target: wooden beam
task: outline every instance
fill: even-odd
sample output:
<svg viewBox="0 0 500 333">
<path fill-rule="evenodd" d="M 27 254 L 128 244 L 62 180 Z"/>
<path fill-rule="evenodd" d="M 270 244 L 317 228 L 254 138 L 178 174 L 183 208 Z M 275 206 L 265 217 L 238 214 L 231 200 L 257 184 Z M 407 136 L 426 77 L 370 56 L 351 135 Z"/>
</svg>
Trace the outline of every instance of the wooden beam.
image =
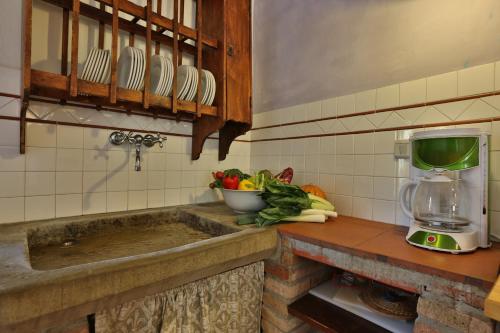
<svg viewBox="0 0 500 333">
<path fill-rule="evenodd" d="M 118 33 L 119 35 L 118 28 L 118 13 L 120 2 L 120 0 L 113 0 L 112 29 L 112 45 L 111 50 L 112 54 L 111 65 L 111 77 L 109 97 L 110 101 L 112 104 L 116 103 L 117 97 L 117 68 L 118 46 Z"/>
<path fill-rule="evenodd" d="M 174 0 L 174 18 L 173 23 L 174 27 L 173 36 L 173 56 L 172 54 L 173 62 L 173 73 L 172 96 L 172 111 L 175 115 L 177 112 L 177 83 L 178 61 L 178 55 L 179 49 L 178 45 L 179 31 L 178 32 L 179 26 L 178 22 L 179 6 L 179 0 Z"/>
<path fill-rule="evenodd" d="M 201 85 L 202 77 L 202 58 L 203 48 L 201 34 L 202 36 L 202 0 L 197 0 L 196 19 L 196 25 L 198 37 L 197 40 L 197 53 L 196 64 L 198 72 L 198 79 L 196 103 L 196 116 L 201 118 L 201 110 L 202 88 L 201 90 L 202 84 Z"/>
<path fill-rule="evenodd" d="M 61 50 L 61 74 L 63 75 L 67 75 L 68 73 L 68 48 L 69 40 L 68 42 L 69 28 L 69 10 L 65 8 L 63 8 L 63 18 Z"/>
<path fill-rule="evenodd" d="M 151 59 L 151 49 L 152 45 L 151 41 L 152 25 L 151 20 L 153 11 L 152 10 L 152 0 L 147 0 L 147 4 L 146 8 L 147 12 L 146 19 L 146 27 L 147 31 L 146 40 L 146 51 L 145 53 L 146 57 L 146 61 L 144 80 L 144 95 L 143 106 L 145 109 L 149 109 L 150 85 Z"/>
<path fill-rule="evenodd" d="M 162 11 L 162 0 L 157 0 L 157 14 L 160 15 L 161 15 Z M 161 44 L 157 41 L 155 45 L 155 54 L 158 55 L 160 54 L 160 46 Z M 161 26 L 156 26 L 156 31 L 160 33 Z"/>
<path fill-rule="evenodd" d="M 98 39 L 98 48 L 100 49 L 104 49 L 104 45 L 105 29 L 105 22 L 101 20 L 99 20 L 99 29 L 98 34 L 99 32 Z M 104 12 L 106 7 L 104 3 L 100 3 L 100 10 Z"/>
<path fill-rule="evenodd" d="M 29 100 L 31 92 L 31 54 L 32 32 L 32 0 L 25 0 L 23 9 L 24 29 L 23 71 L 23 100 L 20 112 L 20 132 L 19 130 L 20 145 L 19 150 L 21 155 L 25 153 L 26 125 L 26 116 L 29 104 Z"/>
<path fill-rule="evenodd" d="M 79 26 L 80 4 L 80 0 L 73 0 L 72 17 L 72 39 L 71 62 L 71 72 L 70 77 L 71 75 L 70 88 L 70 94 L 72 97 L 76 97 L 78 92 L 78 79 L 77 75 L 78 65 L 78 55 L 79 33 Z"/>
</svg>

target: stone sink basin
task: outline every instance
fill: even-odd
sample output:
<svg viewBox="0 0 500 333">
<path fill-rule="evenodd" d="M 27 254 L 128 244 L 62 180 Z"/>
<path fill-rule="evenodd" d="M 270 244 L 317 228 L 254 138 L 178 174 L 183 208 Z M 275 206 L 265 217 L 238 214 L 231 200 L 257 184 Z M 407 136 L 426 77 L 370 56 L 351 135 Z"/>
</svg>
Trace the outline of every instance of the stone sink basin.
<svg viewBox="0 0 500 333">
<path fill-rule="evenodd" d="M 0 332 L 31 332 L 63 322 L 70 322 L 107 308 L 173 288 L 200 279 L 268 258 L 274 254 L 279 239 L 274 228 L 257 228 L 250 226 L 237 226 L 235 214 L 222 203 L 215 203 L 102 214 L 37 221 L 0 224 Z"/>
<path fill-rule="evenodd" d="M 31 267 L 36 270 L 50 270 L 118 258 L 135 256 L 183 246 L 239 231 L 237 228 L 210 220 L 204 220 L 179 210 L 167 210 L 157 214 L 146 214 L 135 215 L 131 218 L 113 218 L 105 217 L 77 222 L 68 221 L 30 229 L 27 230 L 27 243 Z"/>
</svg>

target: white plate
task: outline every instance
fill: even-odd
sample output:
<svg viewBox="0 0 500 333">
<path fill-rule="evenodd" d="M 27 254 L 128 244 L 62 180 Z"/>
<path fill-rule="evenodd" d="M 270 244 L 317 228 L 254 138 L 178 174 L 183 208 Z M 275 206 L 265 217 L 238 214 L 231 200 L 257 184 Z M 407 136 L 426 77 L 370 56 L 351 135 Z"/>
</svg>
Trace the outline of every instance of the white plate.
<svg viewBox="0 0 500 333">
<path fill-rule="evenodd" d="M 165 59 L 167 66 L 167 76 L 168 82 L 167 80 L 167 85 L 162 95 L 165 96 L 170 96 L 173 82 L 173 64 L 171 60 L 172 59 L 166 58 Z"/>
<path fill-rule="evenodd" d="M 186 96 L 186 100 L 191 101 L 193 101 L 196 95 L 197 90 L 198 76 L 198 72 L 196 68 L 195 67 L 191 67 L 192 77 L 191 83 L 188 95 Z"/>
<path fill-rule="evenodd" d="M 122 88 L 128 89 L 131 84 L 133 77 L 134 57 L 134 53 L 133 48 L 129 47 L 125 47 L 121 52 L 118 62 L 117 68 L 118 86 Z"/>
<path fill-rule="evenodd" d="M 196 93 L 197 88 L 198 76 L 197 69 L 192 66 L 190 66 L 191 76 L 191 80 L 189 86 L 189 88 L 186 94 L 185 100 L 187 101 L 191 101 L 193 100 Z"/>
<path fill-rule="evenodd" d="M 101 75 L 101 71 L 103 71 L 104 70 L 105 62 L 104 62 L 106 55 L 104 51 L 98 48 L 97 53 L 98 55 L 97 60 L 90 77 L 90 81 L 93 82 L 99 82 L 100 77 Z"/>
<path fill-rule="evenodd" d="M 209 71 L 208 70 L 209 77 L 211 81 L 211 93 L 208 99 L 206 104 L 210 106 L 213 102 L 215 97 L 216 89 L 216 83 L 215 78 L 211 72 Z"/>
<path fill-rule="evenodd" d="M 136 48 L 132 48 L 133 56 L 134 62 L 133 60 L 132 76 L 132 80 L 129 85 L 128 89 L 134 90 L 136 86 L 140 85 L 139 84 L 140 64 L 140 57 Z"/>
<path fill-rule="evenodd" d="M 97 50 L 96 48 L 92 48 L 89 52 L 89 53 L 85 61 L 83 69 L 80 76 L 80 79 L 84 80 L 88 80 L 88 75 L 90 68 L 93 64 L 95 61 Z"/>
<path fill-rule="evenodd" d="M 208 96 L 209 86 L 209 82 L 207 79 L 207 77 L 206 70 L 202 70 L 201 78 L 201 82 L 202 88 L 201 86 L 202 95 L 201 104 L 204 104 Z"/>
<path fill-rule="evenodd" d="M 138 90 L 143 90 L 144 88 L 144 79 L 145 71 L 146 63 L 145 65 L 146 58 L 145 60 L 145 55 L 142 49 L 137 49 L 139 57 L 140 69 L 138 80 L 138 84 L 135 89 Z"/>
<path fill-rule="evenodd" d="M 110 62 L 111 54 L 109 50 L 105 50 L 104 52 L 106 53 L 105 64 L 99 83 L 107 84 L 109 82 L 110 70 Z"/>
<path fill-rule="evenodd" d="M 177 95 L 177 99 L 184 99 L 185 96 L 189 87 L 191 79 L 191 71 L 187 65 L 182 65 L 178 67 L 177 72 L 177 86 L 178 90 Z"/>
<path fill-rule="evenodd" d="M 150 89 L 151 93 L 157 95 L 160 90 L 164 88 L 165 78 L 165 66 L 162 57 L 158 55 L 151 56 L 151 60 Z"/>
</svg>

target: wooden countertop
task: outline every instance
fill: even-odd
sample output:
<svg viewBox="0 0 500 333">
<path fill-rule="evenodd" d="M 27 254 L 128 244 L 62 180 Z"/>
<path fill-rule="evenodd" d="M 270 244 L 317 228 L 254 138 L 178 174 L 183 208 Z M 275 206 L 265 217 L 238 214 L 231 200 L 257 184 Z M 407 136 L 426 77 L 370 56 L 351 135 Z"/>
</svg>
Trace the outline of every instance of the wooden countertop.
<svg viewBox="0 0 500 333">
<path fill-rule="evenodd" d="M 496 282 L 493 288 L 490 292 L 485 301 L 484 307 L 484 311 L 487 316 L 495 320 L 500 321 L 500 277 L 498 278 L 497 278 Z"/>
<path fill-rule="evenodd" d="M 440 276 L 450 280 L 464 282 L 483 287 L 487 290 L 491 288 L 496 281 L 500 264 L 500 243 L 496 243 L 489 249 L 479 249 L 472 253 L 460 254 L 453 254 L 427 250 L 413 246 L 407 243 L 405 239 L 407 228 L 399 226 L 344 216 L 338 217 L 323 224 L 307 223 L 295 223 L 282 225 L 278 228 L 279 232 L 288 236 L 325 247 L 328 247 L 389 263 L 393 263 L 399 266 L 421 272 Z M 500 299 L 500 289 L 497 295 Z"/>
</svg>

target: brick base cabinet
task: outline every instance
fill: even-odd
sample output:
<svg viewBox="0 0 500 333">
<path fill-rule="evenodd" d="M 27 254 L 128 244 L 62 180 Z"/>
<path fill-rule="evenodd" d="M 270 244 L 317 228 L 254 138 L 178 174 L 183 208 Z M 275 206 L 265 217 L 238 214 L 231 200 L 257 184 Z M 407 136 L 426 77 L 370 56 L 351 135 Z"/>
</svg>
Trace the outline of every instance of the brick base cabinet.
<svg viewBox="0 0 500 333">
<path fill-rule="evenodd" d="M 413 332 L 422 333 L 456 333 L 460 332 L 477 333 L 495 333 L 495 322 L 483 315 L 483 306 L 488 290 L 480 286 L 448 280 L 440 277 L 404 268 L 378 260 L 309 243 L 281 235 L 279 248 L 276 254 L 266 261 L 265 268 L 266 275 L 265 279 L 262 318 L 263 333 L 304 332 L 312 331 L 309 326 L 287 312 L 287 305 L 306 294 L 308 290 L 332 277 L 333 266 L 380 282 L 412 292 L 420 294 L 417 309 L 418 315 Z"/>
</svg>

